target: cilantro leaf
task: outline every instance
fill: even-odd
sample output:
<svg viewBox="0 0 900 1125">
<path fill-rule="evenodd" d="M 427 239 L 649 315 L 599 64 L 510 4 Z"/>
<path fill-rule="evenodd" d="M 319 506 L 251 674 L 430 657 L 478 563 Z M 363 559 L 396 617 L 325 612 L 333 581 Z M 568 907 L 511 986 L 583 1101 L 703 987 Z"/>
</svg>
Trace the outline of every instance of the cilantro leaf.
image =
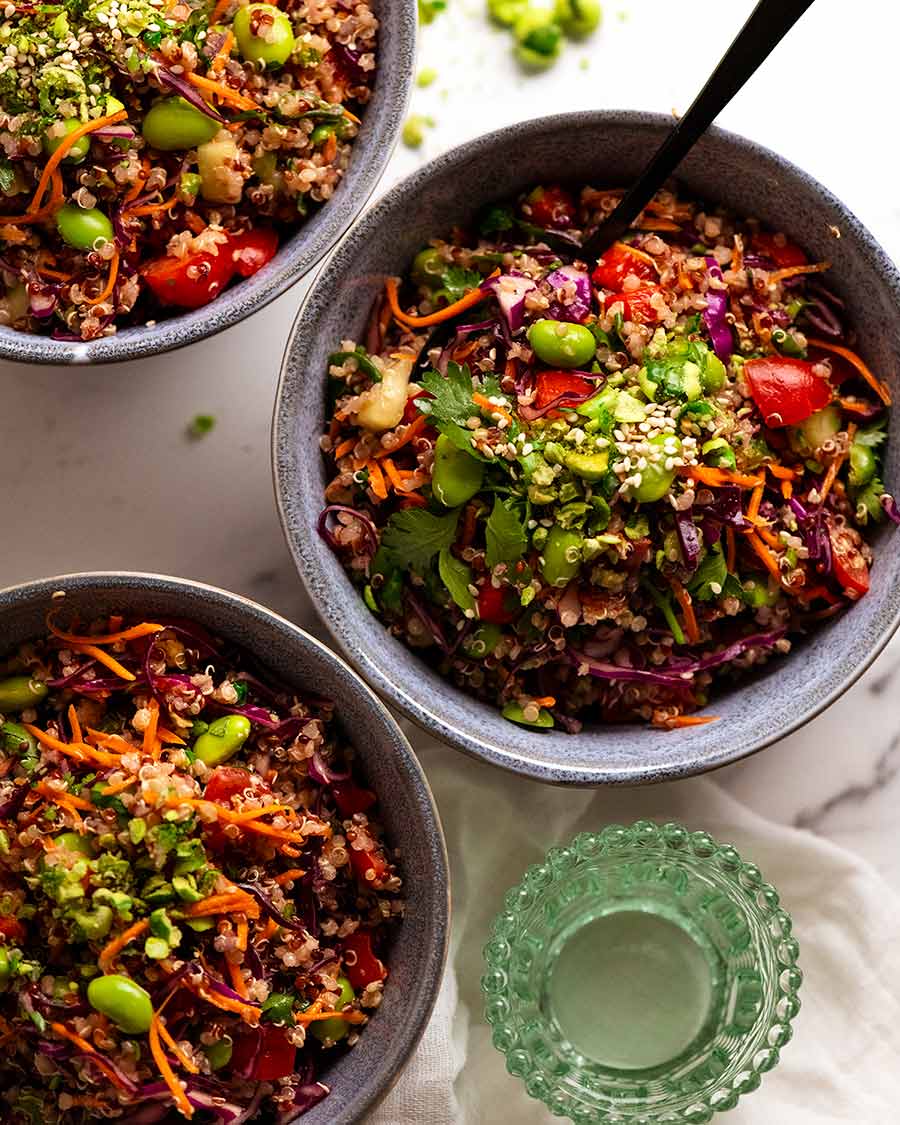
<svg viewBox="0 0 900 1125">
<path fill-rule="evenodd" d="M 702 560 L 687 587 L 690 593 L 700 601 L 709 601 L 721 596 L 728 574 L 726 563 L 720 546 L 717 544 Z"/>
<path fill-rule="evenodd" d="M 472 446 L 472 434 L 465 424 L 469 418 L 478 415 L 478 409 L 472 397 L 475 390 L 469 368 L 450 362 L 445 376 L 434 370 L 428 371 L 421 377 L 420 384 L 434 397 L 430 398 L 417 398 L 415 402 L 418 409 L 429 417 L 432 424 L 452 441 L 454 445 L 477 460 L 488 460 Z M 497 395 L 501 393 L 497 378 L 487 377 L 479 387 L 481 393 L 487 396 Z"/>
<path fill-rule="evenodd" d="M 511 208 L 497 205 L 487 207 L 478 220 L 478 229 L 480 234 L 485 237 L 499 234 L 512 229 L 515 225 L 515 217 Z"/>
<path fill-rule="evenodd" d="M 393 513 L 382 535 L 381 548 L 387 561 L 402 569 L 413 569 L 423 574 L 437 554 L 451 545 L 455 539 L 459 513 L 459 509 L 454 509 L 444 516 L 436 516 L 421 508 L 412 508 Z"/>
<path fill-rule="evenodd" d="M 481 274 L 455 265 L 447 268 L 441 275 L 442 287 L 435 292 L 434 297 L 444 297 L 451 304 L 462 298 L 468 292 L 479 287 L 482 280 Z"/>
<path fill-rule="evenodd" d="M 504 505 L 499 496 L 495 496 L 494 506 L 486 525 L 486 564 L 492 568 L 501 562 L 512 563 L 516 562 L 522 557 L 527 545 L 527 536 L 520 516 L 511 508 Z"/>
<path fill-rule="evenodd" d="M 440 577 L 455 603 L 464 611 L 474 609 L 475 599 L 468 587 L 474 581 L 471 568 L 452 554 L 449 549 L 445 548 L 440 551 L 438 558 L 438 566 Z"/>
<path fill-rule="evenodd" d="M 5 195 L 10 195 L 15 184 L 16 178 L 15 168 L 12 163 L 6 158 L 0 158 L 0 192 Z"/>
<path fill-rule="evenodd" d="M 858 444 L 870 448 L 876 448 L 882 444 L 886 438 L 886 418 L 865 429 L 859 429 L 854 436 L 854 444 Z"/>
<path fill-rule="evenodd" d="M 882 521 L 885 515 L 880 499 L 885 491 L 885 485 L 877 475 L 869 481 L 867 485 L 854 494 L 853 498 L 856 505 L 855 516 L 858 523 L 864 526 L 871 520 L 876 523 Z"/>
</svg>

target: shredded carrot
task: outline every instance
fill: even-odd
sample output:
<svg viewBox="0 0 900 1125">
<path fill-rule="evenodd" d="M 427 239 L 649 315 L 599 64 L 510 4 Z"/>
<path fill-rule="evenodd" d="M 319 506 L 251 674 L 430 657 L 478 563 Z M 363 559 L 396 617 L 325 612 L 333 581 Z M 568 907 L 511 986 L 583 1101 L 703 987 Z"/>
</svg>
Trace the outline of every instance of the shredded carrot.
<svg viewBox="0 0 900 1125">
<path fill-rule="evenodd" d="M 258 111 L 260 107 L 255 101 L 223 84 L 192 72 L 186 75 L 188 82 L 194 86 L 215 96 L 239 109 L 249 111 Z"/>
<path fill-rule="evenodd" d="M 175 1056 L 180 1065 L 191 1074 L 199 1074 L 199 1067 L 188 1058 L 160 1020 L 158 1024 L 159 1035 Z"/>
<path fill-rule="evenodd" d="M 90 743 L 94 743 L 107 749 L 111 748 L 119 753 L 130 753 L 135 751 L 139 748 L 119 735 L 103 733 L 88 726 L 86 740 Z"/>
<path fill-rule="evenodd" d="M 93 306 L 108 300 L 113 293 L 115 286 L 118 273 L 120 258 L 118 250 L 115 250 L 110 260 L 110 267 L 106 283 L 103 289 L 98 296 L 88 301 L 88 305 Z"/>
<path fill-rule="evenodd" d="M 248 922 L 244 919 L 240 919 L 237 924 L 236 933 L 238 949 L 242 952 L 247 951 L 248 941 Z"/>
<path fill-rule="evenodd" d="M 107 1058 L 99 1052 L 90 1042 L 73 1032 L 63 1024 L 58 1022 L 51 1022 L 50 1027 L 56 1034 L 72 1043 L 81 1051 L 90 1056 L 92 1061 L 117 1088 L 130 1092 L 122 1081 L 115 1068 Z"/>
<path fill-rule="evenodd" d="M 376 497 L 382 500 L 387 499 L 388 491 L 381 468 L 375 460 L 371 460 L 365 463 L 369 473 L 369 484 Z"/>
<path fill-rule="evenodd" d="M 539 706 L 548 708 L 556 706 L 556 698 L 553 696 L 545 696 L 543 697 L 536 697 L 531 701 Z"/>
<path fill-rule="evenodd" d="M 218 75 L 223 68 L 235 42 L 233 31 L 229 28 L 226 33 L 225 37 L 211 64 L 211 70 Z"/>
<path fill-rule="evenodd" d="M 82 731 L 74 704 L 70 704 L 67 713 L 71 729 L 72 741 L 78 743 L 83 741 Z"/>
<path fill-rule="evenodd" d="M 785 466 L 769 462 L 766 466 L 773 476 L 780 480 L 793 480 L 797 478 L 798 474 L 793 470 Z"/>
<path fill-rule="evenodd" d="M 732 270 L 739 273 L 743 267 L 743 242 L 740 235 L 735 234 L 733 240 L 733 250 L 731 266 Z"/>
<path fill-rule="evenodd" d="M 735 572 L 736 550 L 736 540 L 733 528 L 729 526 L 725 528 L 726 534 L 726 564 L 728 573 L 732 574 Z"/>
<path fill-rule="evenodd" d="M 158 745 L 156 737 L 156 732 L 159 716 L 159 704 L 155 698 L 149 701 L 148 708 L 150 712 L 150 717 L 143 734 L 142 750 L 145 755 L 151 756 L 155 759 L 158 759 L 159 755 Z"/>
<path fill-rule="evenodd" d="M 818 263 L 799 265 L 773 271 L 768 276 L 769 282 L 778 282 L 796 276 L 827 271 L 831 266 L 831 262 L 822 262 Z"/>
<path fill-rule="evenodd" d="M 65 282 L 71 281 L 73 274 L 57 270 L 44 266 L 38 266 L 37 271 L 41 276 Z"/>
<path fill-rule="evenodd" d="M 73 644 L 104 645 L 135 640 L 151 634 L 160 632 L 166 627 L 161 624 L 146 622 L 121 631 L 95 636 L 70 633 L 59 630 L 48 615 L 46 623 L 49 631 L 60 640 Z"/>
<path fill-rule="evenodd" d="M 719 487 L 728 483 L 733 483 L 745 488 L 756 488 L 763 478 L 757 475 L 748 475 L 729 470 L 696 465 L 686 465 L 679 470 L 682 475 L 692 477 L 712 487 Z"/>
<path fill-rule="evenodd" d="M 160 742 L 164 744 L 172 744 L 182 746 L 186 745 L 186 741 L 176 734 L 161 726 L 158 725 L 156 735 Z"/>
<path fill-rule="evenodd" d="M 747 510 L 747 516 L 752 522 L 758 515 L 760 506 L 764 495 L 765 485 L 763 481 L 754 488 Z"/>
<path fill-rule="evenodd" d="M 671 730 L 703 725 L 720 720 L 718 716 L 678 715 L 653 724 L 659 728 Z"/>
<path fill-rule="evenodd" d="M 484 411 L 489 414 L 494 415 L 499 415 L 501 419 L 507 420 L 507 424 L 512 424 L 513 420 L 512 415 L 504 408 L 498 405 L 493 404 L 488 397 L 476 392 L 472 396 L 472 401 Z"/>
<path fill-rule="evenodd" d="M 180 912 L 186 917 L 199 917 L 217 913 L 242 913 L 257 917 L 259 916 L 259 907 L 255 900 L 244 892 L 236 889 L 235 891 L 217 894 L 200 901 L 185 906 Z"/>
<path fill-rule="evenodd" d="M 26 213 L 18 216 L 0 215 L 0 224 L 7 226 L 24 225 L 45 220 L 51 217 L 62 203 L 64 199 L 64 188 L 62 176 L 55 167 L 50 174 L 51 188 L 51 193 L 49 201 L 41 207 L 35 210 L 30 207 Z M 6 239 L 10 240 L 8 234 Z"/>
<path fill-rule="evenodd" d="M 793 494 L 793 485 L 791 481 L 787 480 L 783 480 L 781 483 L 781 490 L 783 498 L 789 500 Z"/>
<path fill-rule="evenodd" d="M 388 278 L 385 286 L 388 303 L 395 318 L 402 324 L 412 327 L 426 327 L 440 323 L 452 318 L 483 301 L 490 295 L 489 291 L 480 287 L 473 289 L 457 301 L 429 315 L 419 316 L 404 313 L 399 304 L 398 295 L 398 284 L 396 278 Z M 498 268 L 489 277 L 498 276 L 500 272 Z"/>
<path fill-rule="evenodd" d="M 264 816 L 282 813 L 286 813 L 293 817 L 296 815 L 290 806 L 281 804 L 272 804 L 244 811 L 229 812 L 228 820 L 232 823 L 238 823 L 243 824 L 260 818 Z"/>
<path fill-rule="evenodd" d="M 76 744 L 67 743 L 50 735 L 31 724 L 23 724 L 24 728 L 43 745 L 78 761 L 92 761 L 105 766 L 118 766 L 120 762 L 117 756 L 98 750 L 83 742 Z"/>
<path fill-rule="evenodd" d="M 260 1009 L 242 1001 L 233 999 L 218 993 L 211 993 L 201 987 L 197 987 L 196 994 L 208 1003 L 224 1011 L 232 1012 L 239 1015 L 254 1026 L 258 1024 L 260 1017 Z"/>
<path fill-rule="evenodd" d="M 399 474 L 391 458 L 386 456 L 382 462 L 385 472 L 394 488 L 399 492 L 405 491 L 404 480 Z"/>
<path fill-rule="evenodd" d="M 399 506 L 403 508 L 410 507 L 423 507 L 427 506 L 427 500 L 419 492 L 413 491 L 405 492 Z"/>
<path fill-rule="evenodd" d="M 235 991 L 243 1000 L 249 999 L 249 990 L 239 965 L 233 962 L 227 962 L 229 975 L 233 987 Z"/>
<path fill-rule="evenodd" d="M 219 22 L 231 4 L 232 0 L 218 0 L 209 18 L 208 26 L 212 26 Z"/>
<path fill-rule="evenodd" d="M 128 944 L 140 937 L 148 930 L 150 925 L 149 920 L 144 919 L 133 924 L 106 945 L 99 955 L 98 964 L 103 973 L 108 973 L 111 969 L 115 960 Z"/>
<path fill-rule="evenodd" d="M 399 440 L 390 450 L 384 448 L 375 454 L 375 459 L 381 459 L 388 456 L 392 456 L 400 448 L 407 444 L 420 434 L 428 424 L 427 416 L 420 414 L 416 419 L 407 426 L 402 436 Z"/>
<path fill-rule="evenodd" d="M 850 446 L 852 445 L 857 429 L 856 423 L 850 423 L 847 428 L 848 440 L 846 449 L 834 457 L 824 477 L 820 491 L 821 500 L 824 501 L 834 484 L 837 475 L 848 454 Z"/>
<path fill-rule="evenodd" d="M 807 342 L 810 346 L 835 353 L 846 360 L 854 366 L 864 380 L 876 393 L 886 406 L 891 405 L 892 399 L 890 389 L 887 384 L 878 378 L 855 352 L 844 346 L 831 343 L 818 338 L 807 337 Z"/>
<path fill-rule="evenodd" d="M 334 159 L 337 152 L 337 138 L 335 133 L 330 133 L 322 150 L 323 160 L 330 164 Z"/>
<path fill-rule="evenodd" d="M 72 646 L 75 651 L 91 656 L 111 670 L 114 674 L 127 681 L 134 681 L 137 677 L 102 649 L 92 644 L 73 644 Z"/>
<path fill-rule="evenodd" d="M 661 217 L 656 218 L 645 218 L 638 221 L 635 225 L 635 229 L 647 232 L 677 232 L 681 231 L 681 227 L 676 223 L 668 219 Z"/>
<path fill-rule="evenodd" d="M 130 777 L 122 781 L 107 786 L 100 792 L 104 796 L 111 796 L 124 791 L 136 783 L 139 779 L 136 777 Z"/>
<path fill-rule="evenodd" d="M 755 530 L 746 536 L 748 542 L 774 579 L 780 584 L 781 582 L 781 572 L 779 564 L 776 558 L 761 540 Z"/>
<path fill-rule="evenodd" d="M 170 1090 L 177 1107 L 184 1117 L 193 1118 L 194 1109 L 187 1097 L 181 1084 L 173 1072 L 160 1043 L 160 1021 L 158 1013 L 154 1013 L 151 1022 L 148 1035 L 148 1041 L 151 1053 L 163 1079 Z"/>
<path fill-rule="evenodd" d="M 90 801 L 64 790 L 58 791 L 51 788 L 46 780 L 42 780 L 34 786 L 34 790 L 46 799 L 52 802 L 64 801 L 73 807 L 84 811 L 95 812 L 96 808 Z"/>
<path fill-rule="evenodd" d="M 690 643 L 696 644 L 700 638 L 700 633 L 690 594 L 676 578 L 671 578 L 670 583 L 675 597 L 678 602 L 683 614 L 685 630 Z"/>
<path fill-rule="evenodd" d="M 58 146 L 50 156 L 44 168 L 33 197 L 27 211 L 33 214 L 40 210 L 42 199 L 53 174 L 74 145 L 80 138 L 105 126 L 115 124 L 127 118 L 127 113 L 124 109 L 114 113 L 81 124 L 60 139 Z"/>
<path fill-rule="evenodd" d="M 276 935 L 280 927 L 272 918 L 269 918 L 265 928 L 261 936 L 262 940 L 269 940 Z"/>
<path fill-rule="evenodd" d="M 279 886 L 283 886 L 288 883 L 296 880 L 305 875 L 305 871 L 298 868 L 292 868 L 276 877 L 275 881 Z"/>
<path fill-rule="evenodd" d="M 123 210 L 131 202 L 140 195 L 146 183 L 151 168 L 150 163 L 147 158 L 143 158 L 142 163 L 142 169 L 132 186 L 123 198 Z"/>
<path fill-rule="evenodd" d="M 338 460 L 353 450 L 357 442 L 357 438 L 348 438 L 339 445 L 333 452 L 334 460 Z"/>
</svg>

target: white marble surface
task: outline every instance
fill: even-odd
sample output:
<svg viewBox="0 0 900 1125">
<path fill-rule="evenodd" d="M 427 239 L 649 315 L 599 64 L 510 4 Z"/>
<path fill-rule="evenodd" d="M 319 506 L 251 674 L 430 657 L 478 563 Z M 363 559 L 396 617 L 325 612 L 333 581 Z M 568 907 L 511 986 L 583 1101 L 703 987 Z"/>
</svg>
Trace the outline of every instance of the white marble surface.
<svg viewBox="0 0 900 1125">
<path fill-rule="evenodd" d="M 0 585 L 68 571 L 109 568 L 154 570 L 202 579 L 248 594 L 322 633 L 296 580 L 278 525 L 270 481 L 269 424 L 282 347 L 304 289 L 301 285 L 247 323 L 189 350 L 130 365 L 95 370 L 0 368 Z M 485 24 L 480 0 L 449 0 L 450 9 L 422 35 L 421 64 L 437 67 L 440 79 L 429 89 L 414 92 L 413 111 L 432 115 L 437 123 L 420 152 L 398 151 L 383 186 L 387 187 L 426 157 L 479 132 L 556 110 L 624 106 L 665 111 L 684 109 L 751 6 L 750 0 L 609 0 L 604 28 L 589 44 L 572 48 L 557 69 L 525 79 L 510 62 L 508 37 Z M 896 44 L 900 36 L 899 8 L 882 0 L 820 0 L 723 116 L 722 123 L 778 150 L 830 185 L 894 254 L 900 253 L 900 205 L 897 201 L 898 149 L 886 115 L 895 101 Z M 898 640 L 854 689 L 806 729 L 751 760 L 719 772 L 716 781 L 756 810 L 780 822 L 802 825 L 866 856 L 900 889 L 900 864 L 895 813 L 900 797 L 900 646 Z M 187 440 L 186 425 L 201 411 L 217 416 L 216 429 L 201 442 Z"/>
</svg>

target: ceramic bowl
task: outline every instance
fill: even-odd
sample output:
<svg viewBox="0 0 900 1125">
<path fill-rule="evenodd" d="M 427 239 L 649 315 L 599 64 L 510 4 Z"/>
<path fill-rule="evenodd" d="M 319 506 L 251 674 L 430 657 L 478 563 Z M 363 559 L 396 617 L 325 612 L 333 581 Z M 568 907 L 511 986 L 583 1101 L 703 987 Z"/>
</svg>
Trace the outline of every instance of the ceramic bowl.
<svg viewBox="0 0 900 1125">
<path fill-rule="evenodd" d="M 340 1055 L 322 1076 L 332 1093 L 304 1116 L 304 1125 L 351 1125 L 372 1109 L 396 1081 L 426 1026 L 439 988 L 446 954 L 449 922 L 449 896 L 447 858 L 441 827 L 427 781 L 405 737 L 384 706 L 346 664 L 306 632 L 258 604 L 215 587 L 172 577 L 117 572 L 81 574 L 50 578 L 0 591 L 0 657 L 18 644 L 45 631 L 44 620 L 55 591 L 65 591 L 66 616 L 78 614 L 83 621 L 111 611 L 151 618 L 156 613 L 189 618 L 250 652 L 279 679 L 298 690 L 337 700 L 337 717 L 369 784 L 383 799 L 381 811 L 388 839 L 401 851 L 407 908 L 405 919 L 397 929 L 389 957 L 391 973 L 380 1008 L 354 1049 Z"/>
<path fill-rule="evenodd" d="M 503 720 L 497 711 L 446 682 L 422 659 L 388 634 L 355 591 L 336 558 L 314 532 L 323 501 L 324 467 L 317 450 L 325 416 L 327 356 L 342 339 L 358 339 L 386 276 L 401 275 L 426 241 L 466 222 L 487 202 L 504 199 L 549 177 L 605 187 L 629 184 L 672 127 L 669 118 L 636 113 L 593 112 L 534 120 L 473 140 L 427 165 L 392 190 L 354 228 L 321 273 L 297 319 L 285 358 L 275 417 L 273 443 L 276 490 L 287 541 L 309 593 L 345 656 L 383 697 L 430 732 L 454 746 L 497 765 L 548 782 L 592 785 L 653 782 L 696 774 L 743 758 L 798 728 L 837 698 L 868 666 L 894 631 L 900 614 L 900 558 L 891 524 L 882 525 L 873 539 L 877 558 L 870 593 L 842 617 L 817 629 L 786 658 L 774 659 L 756 676 L 715 697 L 713 709 L 721 721 L 671 734 L 641 726 L 586 727 L 580 734 L 536 733 Z M 865 360 L 897 389 L 900 384 L 900 275 L 869 233 L 827 189 L 781 157 L 741 137 L 714 128 L 694 147 L 675 177 L 686 195 L 725 204 L 738 214 L 757 217 L 804 246 L 813 259 L 833 262 L 829 283 L 846 302 Z M 900 443 L 893 437 L 888 448 L 884 478 L 890 492 L 900 488 Z"/>
<path fill-rule="evenodd" d="M 238 282 L 207 306 L 163 319 L 151 326 L 126 327 L 111 336 L 88 342 L 64 342 L 0 327 L 0 358 L 21 363 L 58 364 L 100 364 L 148 357 L 190 344 L 233 326 L 275 299 L 317 265 L 359 214 L 380 179 L 395 146 L 406 112 L 415 64 L 417 11 L 416 0 L 376 0 L 374 6 L 381 23 L 378 44 L 378 66 L 373 96 L 365 110 L 349 168 L 333 197 L 280 248 L 275 258 L 253 277 Z"/>
</svg>

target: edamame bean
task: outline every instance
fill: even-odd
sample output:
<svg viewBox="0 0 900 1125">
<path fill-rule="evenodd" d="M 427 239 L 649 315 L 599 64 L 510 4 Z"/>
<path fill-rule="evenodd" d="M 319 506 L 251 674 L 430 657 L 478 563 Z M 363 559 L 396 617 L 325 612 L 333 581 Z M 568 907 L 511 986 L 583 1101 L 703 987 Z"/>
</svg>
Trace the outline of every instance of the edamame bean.
<svg viewBox="0 0 900 1125">
<path fill-rule="evenodd" d="M 676 474 L 675 466 L 670 469 L 666 468 L 666 461 L 681 454 L 681 440 L 674 435 L 660 434 L 649 440 L 649 444 L 660 447 L 662 451 L 657 461 L 649 460 L 645 468 L 641 470 L 641 482 L 634 492 L 634 498 L 643 503 L 655 502 L 663 497 L 668 491 Z"/>
<path fill-rule="evenodd" d="M 726 369 L 724 364 L 712 351 L 706 355 L 702 375 L 703 390 L 708 393 L 714 393 L 723 387 L 726 375 Z"/>
<path fill-rule="evenodd" d="M 851 446 L 849 454 L 850 465 L 849 482 L 852 487 L 858 488 L 868 483 L 875 475 L 877 464 L 875 455 L 871 447 L 855 441 Z"/>
<path fill-rule="evenodd" d="M 207 1046 L 203 1047 L 204 1052 L 210 1065 L 210 1069 L 214 1071 L 222 1068 L 230 1062 L 233 1051 L 233 1042 L 230 1037 L 226 1036 L 216 1042 Z"/>
<path fill-rule="evenodd" d="M 557 0 L 556 7 L 556 18 L 567 34 L 573 38 L 585 38 L 594 32 L 600 24 L 602 16 L 602 9 L 598 0 Z"/>
<path fill-rule="evenodd" d="M 554 586 L 564 586 L 576 576 L 579 571 L 582 559 L 583 535 L 575 529 L 565 529 L 556 523 L 550 530 L 542 551 L 541 573 L 546 582 Z"/>
<path fill-rule="evenodd" d="M 596 481 L 603 479 L 608 472 L 609 454 L 609 449 L 603 449 L 592 453 L 570 452 L 565 456 L 564 464 L 573 474 L 585 480 Z"/>
<path fill-rule="evenodd" d="M 503 635 L 502 629 L 497 623 L 488 622 L 480 625 L 465 638 L 462 643 L 462 649 L 467 656 L 473 659 L 481 659 L 492 654 Z"/>
<path fill-rule="evenodd" d="M 0 724 L 0 749 L 8 753 L 23 757 L 29 753 L 37 751 L 37 742 L 25 728 L 14 722 L 8 721 Z"/>
<path fill-rule="evenodd" d="M 0 985 L 4 984 L 10 979 L 12 972 L 9 955 L 4 947 L 0 945 Z"/>
<path fill-rule="evenodd" d="M 554 22 L 552 12 L 545 10 L 534 10 L 528 9 L 516 19 L 514 31 L 516 39 L 516 57 L 522 65 L 531 69 L 545 69 L 552 65 L 560 54 L 562 43 L 562 30 L 558 23 Z"/>
<path fill-rule="evenodd" d="M 335 1041 L 342 1039 L 348 1034 L 349 1028 L 347 1021 L 338 1017 L 334 1017 L 330 1019 L 318 1021 L 312 1024 L 311 1029 L 314 1036 L 323 1041 L 327 1039 Z M 347 977 L 339 976 L 336 981 L 340 986 L 340 995 L 335 1009 L 340 1011 L 355 999 L 355 992 Z"/>
<path fill-rule="evenodd" d="M 262 62 L 268 65 L 280 65 L 287 61 L 294 49 L 295 41 L 292 24 L 288 16 L 271 4 L 258 3 L 239 8 L 232 25 L 238 49 L 243 58 L 250 61 Z"/>
<path fill-rule="evenodd" d="M 212 139 L 218 132 L 221 125 L 180 97 L 169 97 L 155 103 L 145 115 L 142 125 L 142 133 L 148 144 L 162 151 L 179 151 L 196 147 Z"/>
<path fill-rule="evenodd" d="M 251 723 L 244 715 L 226 715 L 215 719 L 209 726 L 208 730 L 197 738 L 193 747 L 194 753 L 199 760 L 210 766 L 219 765 L 234 756 L 241 748 L 251 733 Z"/>
<path fill-rule="evenodd" d="M 88 1001 L 92 1008 L 105 1015 L 123 1031 L 132 1035 L 143 1034 L 149 1030 L 153 1016 L 151 999 L 147 991 L 130 978 L 120 974 L 111 974 L 95 978 L 88 986 Z"/>
<path fill-rule="evenodd" d="M 426 248 L 418 253 L 413 262 L 411 270 L 411 278 L 415 283 L 428 288 L 439 288 L 443 283 L 443 278 L 449 265 L 443 258 L 438 250 L 431 248 Z"/>
<path fill-rule="evenodd" d="M 487 7 L 491 18 L 501 26 L 512 27 L 523 14 L 528 10 L 530 0 L 488 0 Z"/>
<path fill-rule="evenodd" d="M 467 501 L 480 490 L 484 475 L 483 463 L 461 450 L 446 435 L 441 434 L 436 441 L 434 463 L 432 475 L 432 488 L 435 496 L 445 507 L 456 507 Z"/>
<path fill-rule="evenodd" d="M 0 713 L 9 713 L 18 712 L 35 706 L 45 699 L 48 693 L 48 688 L 43 682 L 34 680 L 27 676 L 13 676 L 0 681 Z"/>
<path fill-rule="evenodd" d="M 528 338 L 531 345 L 539 359 L 550 366 L 568 368 L 582 367 L 591 362 L 596 352 L 596 341 L 589 329 L 582 325 L 545 319 L 541 319 L 532 324 L 528 331 Z"/>
<path fill-rule="evenodd" d="M 88 857 L 92 857 L 94 853 L 94 849 L 88 837 L 82 836 L 75 832 L 67 831 L 55 837 L 53 842 L 55 847 L 59 848 Z"/>
<path fill-rule="evenodd" d="M 108 217 L 97 208 L 85 209 L 73 204 L 65 204 L 58 211 L 56 217 L 57 229 L 65 242 L 76 249 L 87 250 L 95 249 L 114 238 L 114 233 L 112 225 Z"/>
<path fill-rule="evenodd" d="M 44 151 L 48 156 L 55 152 L 66 137 L 83 123 L 76 118 L 57 121 L 45 131 L 42 143 Z M 77 164 L 82 163 L 89 153 L 91 144 L 89 135 L 84 135 L 73 144 L 63 159 L 63 163 Z"/>
<path fill-rule="evenodd" d="M 502 716 L 508 720 L 522 725 L 545 729 L 551 729 L 554 725 L 554 719 L 551 713 L 545 708 L 540 708 L 537 717 L 533 719 L 525 719 L 523 705 L 513 702 L 505 705 L 501 712 Z"/>
</svg>

